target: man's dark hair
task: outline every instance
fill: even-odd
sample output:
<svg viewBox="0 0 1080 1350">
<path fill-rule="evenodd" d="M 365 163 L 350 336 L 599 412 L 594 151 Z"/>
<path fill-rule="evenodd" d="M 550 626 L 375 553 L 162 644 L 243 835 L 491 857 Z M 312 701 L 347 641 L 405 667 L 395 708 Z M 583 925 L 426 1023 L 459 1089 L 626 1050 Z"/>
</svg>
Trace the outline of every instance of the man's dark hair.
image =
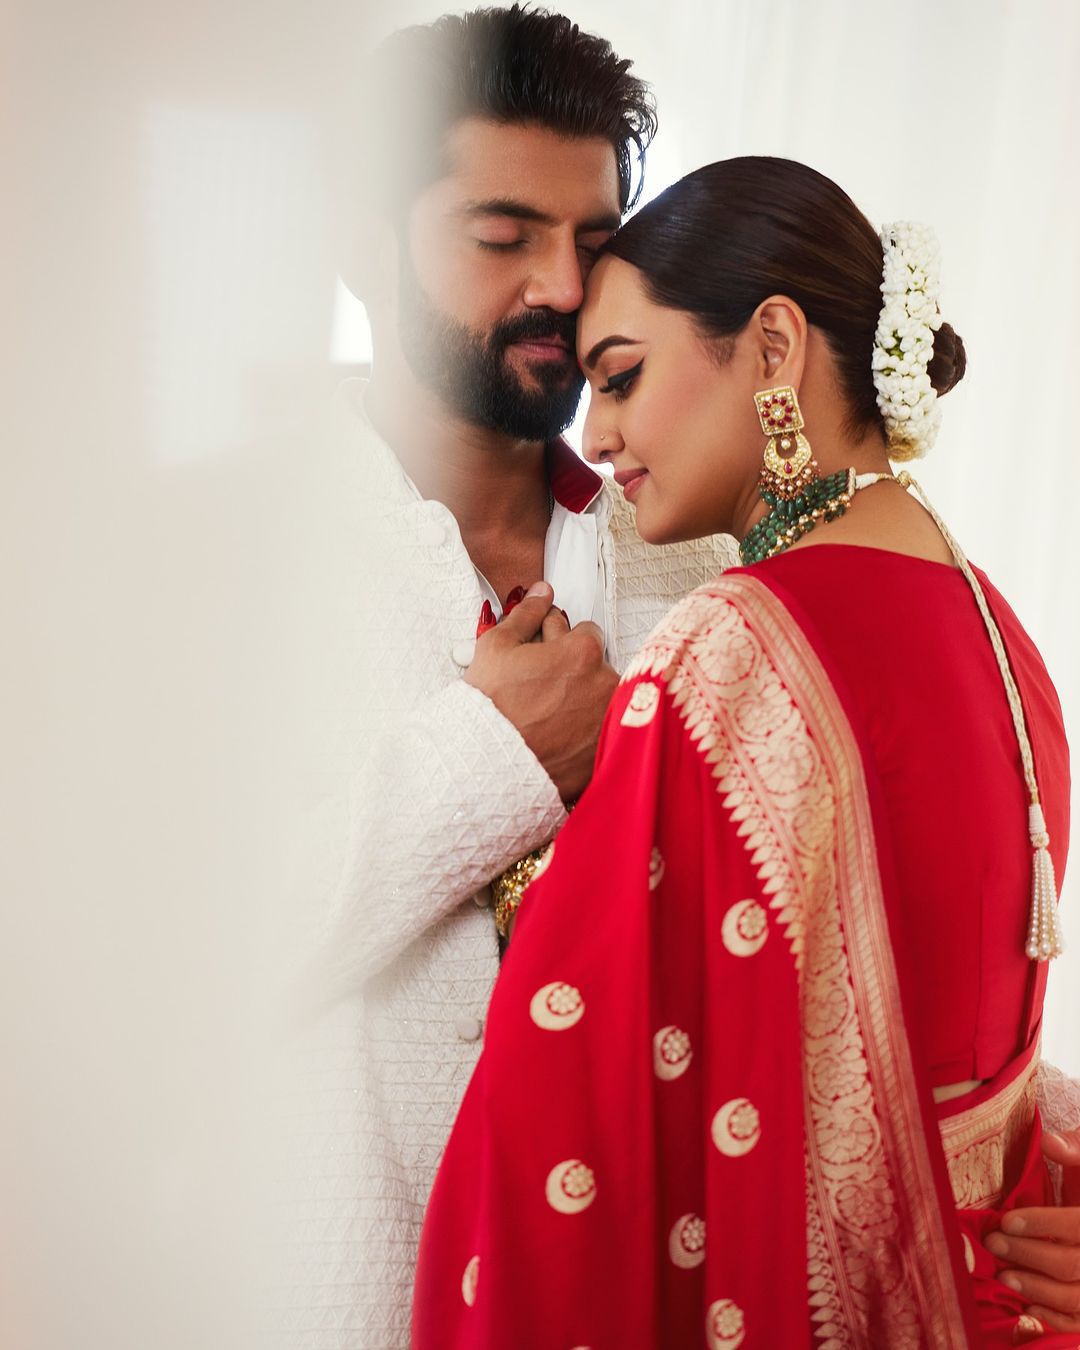
<svg viewBox="0 0 1080 1350">
<path fill-rule="evenodd" d="M 618 58 L 607 41 L 584 32 L 567 17 L 516 3 L 508 8 L 483 8 L 394 32 L 376 51 L 365 95 L 368 110 L 363 130 L 372 152 L 364 166 L 367 196 L 381 210 L 400 221 L 417 195 L 446 173 L 446 134 L 455 123 L 472 115 L 506 124 L 535 124 L 568 137 L 603 137 L 613 145 L 620 185 L 620 206 L 624 212 L 638 200 L 645 151 L 657 129 L 654 103 L 646 83 L 629 73 L 632 62 Z"/>
</svg>

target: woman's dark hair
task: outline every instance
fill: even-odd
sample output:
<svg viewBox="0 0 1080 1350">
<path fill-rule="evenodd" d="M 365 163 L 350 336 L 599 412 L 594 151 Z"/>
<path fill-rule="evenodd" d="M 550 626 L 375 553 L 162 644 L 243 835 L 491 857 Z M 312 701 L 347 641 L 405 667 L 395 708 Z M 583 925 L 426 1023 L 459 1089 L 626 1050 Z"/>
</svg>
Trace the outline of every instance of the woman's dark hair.
<svg viewBox="0 0 1080 1350">
<path fill-rule="evenodd" d="M 625 211 L 639 196 L 645 151 L 656 131 L 655 105 L 646 83 L 629 73 L 632 62 L 619 58 L 607 41 L 584 32 L 567 17 L 518 3 L 508 8 L 483 8 L 396 31 L 377 49 L 365 92 L 369 163 L 365 166 L 370 190 L 384 209 L 399 217 L 421 191 L 444 175 L 446 133 L 460 120 L 474 115 L 507 124 L 535 124 L 569 137 L 603 137 L 612 144 L 619 176 L 621 209 Z"/>
<path fill-rule="evenodd" d="M 827 177 L 800 163 L 784 159 L 752 156 L 719 161 L 688 174 L 636 214 L 608 241 L 603 250 L 630 263 L 643 273 L 648 293 L 659 304 L 691 314 L 706 338 L 724 340 L 741 332 L 760 303 L 772 294 L 784 294 L 799 304 L 809 321 L 826 335 L 851 412 L 852 428 L 882 427 L 870 360 L 882 301 L 883 250 L 878 234 L 848 195 Z M 943 323 L 935 338 L 934 355 L 927 372 L 936 391 L 943 395 L 963 377 L 966 361 L 963 344 L 950 325 Z"/>
</svg>

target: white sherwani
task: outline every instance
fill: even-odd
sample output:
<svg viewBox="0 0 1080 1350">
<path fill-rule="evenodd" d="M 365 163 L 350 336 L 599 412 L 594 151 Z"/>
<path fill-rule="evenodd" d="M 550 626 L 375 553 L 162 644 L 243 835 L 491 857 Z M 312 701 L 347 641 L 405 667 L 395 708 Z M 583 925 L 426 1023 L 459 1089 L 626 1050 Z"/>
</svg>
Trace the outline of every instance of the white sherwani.
<svg viewBox="0 0 1080 1350">
<path fill-rule="evenodd" d="M 485 696 L 463 682 L 485 593 L 448 508 L 421 497 L 363 415 L 359 380 L 342 388 L 341 425 L 325 458 L 309 469 L 322 480 L 307 527 L 320 546 L 308 589 L 315 613 L 306 646 L 315 653 L 321 742 L 314 755 L 305 858 L 296 882 L 300 907 L 321 895 L 313 983 L 325 1006 L 299 1040 L 303 1069 L 293 1123 L 302 1157 L 291 1178 L 290 1269 L 279 1318 L 284 1344 L 316 1350 L 388 1350 L 407 1347 L 413 1267 L 426 1198 L 463 1093 L 480 1051 L 483 1020 L 498 966 L 497 941 L 485 887 L 492 877 L 557 833 L 566 816 L 556 788 L 519 735 Z M 641 543 L 621 493 L 595 476 L 593 559 L 581 557 L 581 532 L 573 543 L 584 571 L 576 614 L 549 570 L 572 621 L 601 619 L 611 662 L 620 668 L 674 601 L 733 562 L 733 543 L 717 538 L 657 549 Z"/>
</svg>

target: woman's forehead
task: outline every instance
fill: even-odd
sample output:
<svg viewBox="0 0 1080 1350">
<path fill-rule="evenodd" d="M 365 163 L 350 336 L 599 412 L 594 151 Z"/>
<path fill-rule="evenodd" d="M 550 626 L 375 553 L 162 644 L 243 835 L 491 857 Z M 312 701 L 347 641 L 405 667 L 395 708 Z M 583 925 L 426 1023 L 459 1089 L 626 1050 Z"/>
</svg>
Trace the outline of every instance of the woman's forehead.
<svg viewBox="0 0 1080 1350">
<path fill-rule="evenodd" d="M 639 270 L 623 260 L 606 254 L 591 271 L 586 284 L 584 298 L 578 321 L 578 348 L 586 350 L 610 332 L 624 329 L 642 321 L 649 309 L 654 307 L 644 291 Z"/>
</svg>

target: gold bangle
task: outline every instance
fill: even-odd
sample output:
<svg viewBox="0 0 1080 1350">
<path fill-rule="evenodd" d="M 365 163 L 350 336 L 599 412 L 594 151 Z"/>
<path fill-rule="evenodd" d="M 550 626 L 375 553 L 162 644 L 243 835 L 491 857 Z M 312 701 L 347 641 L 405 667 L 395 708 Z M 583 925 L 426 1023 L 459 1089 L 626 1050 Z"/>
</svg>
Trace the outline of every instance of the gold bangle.
<svg viewBox="0 0 1080 1350">
<path fill-rule="evenodd" d="M 520 905 L 526 888 L 533 877 L 541 860 L 547 851 L 547 845 L 531 852 L 519 860 L 492 881 L 491 886 L 496 930 L 501 937 L 508 938 L 510 922 Z"/>
</svg>

